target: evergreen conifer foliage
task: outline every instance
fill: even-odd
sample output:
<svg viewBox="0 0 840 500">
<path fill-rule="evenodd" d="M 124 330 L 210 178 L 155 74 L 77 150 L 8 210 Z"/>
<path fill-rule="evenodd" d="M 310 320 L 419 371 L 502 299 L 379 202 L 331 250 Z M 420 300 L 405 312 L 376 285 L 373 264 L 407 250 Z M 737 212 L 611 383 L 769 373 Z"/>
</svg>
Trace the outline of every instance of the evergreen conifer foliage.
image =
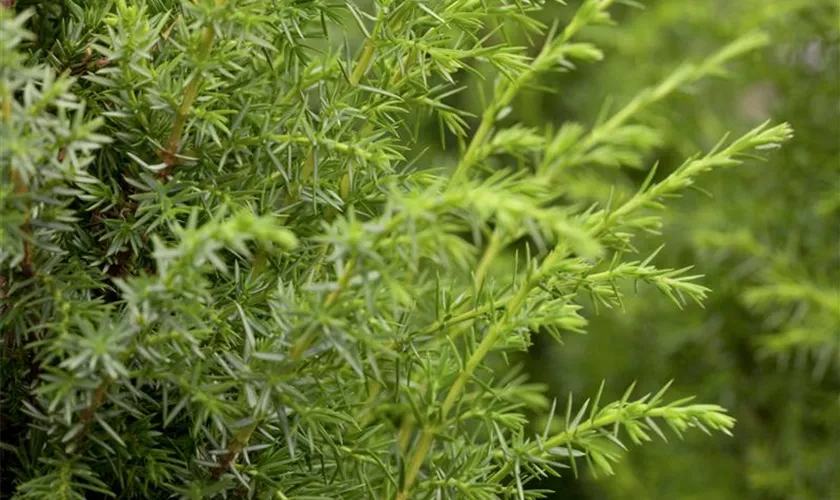
<svg viewBox="0 0 840 500">
<path fill-rule="evenodd" d="M 521 91 L 562 85 L 562 72 L 604 57 L 597 46 L 578 40 L 584 27 L 610 23 L 611 0 L 585 0 L 568 25 L 548 27 L 538 20 L 542 2 L 469 0 L 354 2 L 233 0 L 65 1 L 0 8 L 0 106 L 3 380 L 3 492 L 18 498 L 536 498 L 546 493 L 528 488 L 532 479 L 583 465 L 608 474 L 626 442 L 642 443 L 669 427 L 679 435 L 690 428 L 728 433 L 735 421 L 718 405 L 666 400 L 665 391 L 634 398 L 631 387 L 619 401 L 568 402 L 564 417 L 535 384 L 499 363 L 530 345 L 532 335 L 585 331 L 578 298 L 584 292 L 611 306 L 622 301 L 616 283 L 632 280 L 653 285 L 679 304 L 703 299 L 707 291 L 687 269 L 658 269 L 655 254 L 632 259 L 634 234 L 657 231 L 664 202 L 688 188 L 706 171 L 733 167 L 791 137 L 788 125 L 764 125 L 694 157 L 661 181 L 652 174 L 637 193 L 590 205 L 570 201 L 576 172 L 590 166 L 644 164 L 660 132 L 633 120 L 639 111 L 698 79 L 721 73 L 729 60 L 767 42 L 761 34 L 748 34 L 697 64 L 687 64 L 593 125 L 528 128 L 505 120 Z M 477 116 L 446 102 L 482 64 L 491 68 L 492 91 Z M 429 120 L 439 124 L 443 153 L 437 157 L 420 154 Z M 534 47 L 518 47 L 504 40 L 505 27 L 528 32 Z M 546 412 L 550 425 L 537 430 L 529 417 Z M 500 270 L 498 258 L 512 255 L 515 266 Z"/>
</svg>

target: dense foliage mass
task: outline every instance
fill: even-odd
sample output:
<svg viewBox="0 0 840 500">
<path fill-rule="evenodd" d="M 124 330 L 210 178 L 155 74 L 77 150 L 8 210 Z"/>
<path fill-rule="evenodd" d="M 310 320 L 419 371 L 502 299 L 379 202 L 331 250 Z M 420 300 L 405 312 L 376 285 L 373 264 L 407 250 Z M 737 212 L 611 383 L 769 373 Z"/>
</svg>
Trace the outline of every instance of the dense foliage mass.
<svg viewBox="0 0 840 500">
<path fill-rule="evenodd" d="M 615 307 L 628 299 L 622 283 L 635 282 L 658 290 L 678 306 L 705 299 L 708 290 L 688 268 L 661 267 L 657 250 L 639 254 L 636 235 L 660 231 L 664 204 L 693 186 L 698 175 L 733 169 L 792 137 L 790 126 L 763 124 L 690 155 L 665 176 L 652 167 L 636 190 L 612 182 L 603 169 L 648 167 L 668 128 L 642 119 L 651 109 L 769 42 L 767 35 L 751 30 L 690 63 L 681 61 L 664 78 L 603 110 L 591 124 L 518 119 L 523 97 L 560 91 L 570 71 L 604 58 L 601 48 L 580 38 L 593 26 L 620 33 L 609 17 L 615 0 L 584 0 L 563 23 L 540 22 L 554 10 L 538 1 L 467 0 L 350 2 L 241 0 L 65 0 L 58 2 L 4 2 L 0 12 L 0 220 L 3 494 L 17 498 L 534 498 L 545 494 L 534 480 L 583 466 L 609 474 L 626 446 L 694 428 L 728 433 L 735 421 L 721 406 L 667 398 L 665 389 L 607 399 L 604 385 L 585 402 L 551 403 L 540 384 L 529 382 L 514 361 L 539 335 L 556 338 L 587 329 L 587 301 Z M 456 106 L 459 96 L 469 94 L 479 105 Z M 609 386 L 630 384 L 610 376 Z"/>
<path fill-rule="evenodd" d="M 619 37 L 605 31 L 592 35 L 599 43 L 623 54 L 567 85 L 569 99 L 554 99 L 551 104 L 570 116 L 587 116 L 599 110 L 598 96 L 625 94 L 662 74 L 664 61 L 678 61 L 693 52 L 701 53 L 744 30 L 761 28 L 771 33 L 772 44 L 729 65 L 731 79 L 705 82 L 689 94 L 651 112 L 644 119 L 664 126 L 661 169 L 666 172 L 678 164 L 680 154 L 713 142 L 726 130 L 744 130 L 764 120 L 785 117 L 798 134 L 765 164 L 711 173 L 702 183 L 705 193 L 693 193 L 668 206 L 663 236 L 636 241 L 639 249 L 652 249 L 667 243 L 659 257 L 661 264 L 676 267 L 692 264 L 705 276 L 701 282 L 713 290 L 703 307 L 676 311 L 652 292 L 629 296 L 622 311 L 604 311 L 590 325 L 591 336 L 571 338 L 561 350 L 546 346 L 545 369 L 535 368 L 558 392 L 594 390 L 603 378 L 637 379 L 643 387 L 670 376 L 681 390 L 723 403 L 739 421 L 734 440 L 693 442 L 688 446 L 649 446 L 620 463 L 616 480 L 590 483 L 587 498 L 807 499 L 840 498 L 840 292 L 840 114 L 840 5 L 831 1 L 730 1 L 690 2 L 661 0 L 649 3 L 644 11 L 628 11 Z"/>
</svg>

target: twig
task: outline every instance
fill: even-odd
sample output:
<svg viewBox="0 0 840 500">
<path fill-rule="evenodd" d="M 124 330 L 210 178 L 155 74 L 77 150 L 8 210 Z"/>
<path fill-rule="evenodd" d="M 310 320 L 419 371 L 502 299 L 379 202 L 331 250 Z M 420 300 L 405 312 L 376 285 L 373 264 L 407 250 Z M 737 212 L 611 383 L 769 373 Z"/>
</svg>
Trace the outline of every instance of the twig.
<svg viewBox="0 0 840 500">
<path fill-rule="evenodd" d="M 90 405 L 81 413 L 80 418 L 83 424 L 81 431 L 77 434 L 76 439 L 81 441 L 88 430 L 97 410 L 104 401 L 106 395 L 111 383 L 111 378 L 106 377 L 94 391 Z"/>
<path fill-rule="evenodd" d="M 197 70 L 188 83 L 181 103 L 177 110 L 166 148 L 161 154 L 162 159 L 167 167 L 160 171 L 159 176 L 165 178 L 171 174 L 171 170 L 177 162 L 177 155 L 180 149 L 183 131 L 188 116 L 203 81 L 202 71 Z M 204 28 L 198 56 L 199 60 L 203 60 L 207 58 L 212 47 L 215 36 L 215 29 L 211 24 Z"/>
</svg>

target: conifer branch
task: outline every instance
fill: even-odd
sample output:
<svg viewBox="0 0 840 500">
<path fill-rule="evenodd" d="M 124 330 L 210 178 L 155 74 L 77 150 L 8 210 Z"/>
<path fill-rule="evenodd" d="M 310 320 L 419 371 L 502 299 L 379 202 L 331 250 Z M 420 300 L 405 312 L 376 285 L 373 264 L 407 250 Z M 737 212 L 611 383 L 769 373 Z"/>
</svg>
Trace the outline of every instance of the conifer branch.
<svg viewBox="0 0 840 500">
<path fill-rule="evenodd" d="M 532 461 L 546 460 L 558 455 L 565 456 L 574 461 L 577 457 L 597 452 L 587 449 L 588 442 L 599 435 L 615 441 L 618 437 L 618 429 L 623 426 L 635 444 L 650 440 L 649 432 L 654 432 L 664 439 L 664 435 L 652 419 L 662 419 L 679 435 L 692 426 L 706 430 L 719 430 L 727 434 L 734 425 L 735 419 L 725 414 L 725 410 L 717 405 L 687 404 L 688 400 L 680 400 L 666 405 L 661 403 L 661 399 L 670 384 L 653 396 L 646 396 L 634 402 L 627 401 L 633 387 L 629 388 L 620 402 L 608 405 L 598 411 L 596 398 L 588 419 L 580 421 L 589 404 L 588 399 L 572 422 L 567 414 L 566 430 L 543 440 L 531 443 L 516 451 L 518 455 Z M 489 478 L 491 483 L 500 483 L 514 470 L 513 462 L 507 457 L 501 457 L 507 459 L 505 464 Z M 599 466 L 609 468 L 608 463 L 600 459 L 594 460 Z"/>
<path fill-rule="evenodd" d="M 606 12 L 615 0 L 586 0 L 579 8 L 572 20 L 556 40 L 550 33 L 538 55 L 534 58 L 529 67 L 523 71 L 511 82 L 500 80 L 493 99 L 485 109 L 478 128 L 455 170 L 450 181 L 456 183 L 462 181 L 466 171 L 478 161 L 479 153 L 485 142 L 499 113 L 512 102 L 516 95 L 537 75 L 550 69 L 552 65 L 563 61 L 570 56 L 588 59 L 599 59 L 601 54 L 594 49 L 584 46 L 573 46 L 568 44 L 571 38 L 584 26 L 591 23 L 605 23 L 609 18 Z"/>
<path fill-rule="evenodd" d="M 181 141 L 184 127 L 194 102 L 198 96 L 204 77 L 201 70 L 197 69 L 192 76 L 186 86 L 181 103 L 177 109 L 176 114 L 167 143 L 166 149 L 162 154 L 162 158 L 167 167 L 159 172 L 162 177 L 167 177 L 177 162 L 177 155 L 181 147 Z M 210 23 L 203 28 L 197 57 L 200 63 L 206 60 L 211 52 L 216 34 L 214 26 Z M 224 5 L 226 0 L 214 0 L 217 7 Z"/>
<path fill-rule="evenodd" d="M 33 272 L 32 267 L 33 254 L 31 238 L 30 211 L 29 201 L 24 202 L 26 213 L 21 229 L 24 235 L 23 248 L 23 257 L 20 265 L 23 276 L 28 277 L 32 276 Z M 0 91 L 0 115 L 4 124 L 11 127 L 12 121 L 12 97 L 7 89 L 4 85 Z M 22 198 L 26 196 L 29 190 L 28 187 L 18 171 L 13 169 L 11 173 L 14 194 Z"/>
</svg>

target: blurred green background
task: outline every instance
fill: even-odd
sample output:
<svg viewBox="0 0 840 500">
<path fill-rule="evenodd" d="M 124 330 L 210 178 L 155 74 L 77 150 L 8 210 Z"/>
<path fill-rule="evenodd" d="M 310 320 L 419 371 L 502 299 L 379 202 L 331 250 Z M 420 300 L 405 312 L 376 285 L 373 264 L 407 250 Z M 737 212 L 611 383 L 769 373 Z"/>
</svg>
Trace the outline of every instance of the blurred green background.
<svg viewBox="0 0 840 500">
<path fill-rule="evenodd" d="M 699 400 L 726 405 L 738 420 L 734 439 L 691 436 L 683 443 L 658 443 L 630 450 L 614 478 L 573 481 L 566 477 L 550 486 L 560 489 L 555 498 L 721 499 L 840 499 L 840 216 L 840 20 L 837 1 L 801 0 L 661 0 L 645 2 L 645 9 L 618 7 L 615 17 L 620 26 L 587 31 L 586 37 L 606 50 L 606 61 L 562 76 L 557 94 L 524 96 L 518 106 L 520 120 L 534 122 L 573 120 L 591 124 L 610 98 L 613 111 L 641 89 L 660 80 L 683 61 L 696 61 L 743 34 L 760 28 L 771 36 L 770 46 L 738 60 L 724 78 L 706 80 L 645 113 L 642 119 L 668 132 L 664 145 L 649 159 L 660 162 L 659 176 L 665 175 L 689 155 L 711 149 L 725 133 L 739 134 L 766 120 L 791 122 L 797 136 L 767 161 L 756 160 L 735 169 L 723 169 L 701 179 L 698 190 L 671 202 L 663 234 L 640 240 L 639 251 L 645 256 L 664 242 L 657 264 L 677 268 L 694 264 L 702 283 L 713 290 L 704 308 L 690 306 L 681 311 L 655 289 L 629 290 L 624 311 L 590 308 L 591 325 L 587 336 L 568 336 L 562 346 L 546 341 L 533 346 L 528 361 L 532 376 L 549 384 L 555 397 L 595 394 L 603 379 L 610 397 L 620 398 L 624 381 L 636 380 L 643 391 L 656 391 L 662 383 L 675 378 L 673 396 L 697 395 Z M 639 184 L 645 172 L 599 171 L 615 185 L 631 188 Z"/>
</svg>

